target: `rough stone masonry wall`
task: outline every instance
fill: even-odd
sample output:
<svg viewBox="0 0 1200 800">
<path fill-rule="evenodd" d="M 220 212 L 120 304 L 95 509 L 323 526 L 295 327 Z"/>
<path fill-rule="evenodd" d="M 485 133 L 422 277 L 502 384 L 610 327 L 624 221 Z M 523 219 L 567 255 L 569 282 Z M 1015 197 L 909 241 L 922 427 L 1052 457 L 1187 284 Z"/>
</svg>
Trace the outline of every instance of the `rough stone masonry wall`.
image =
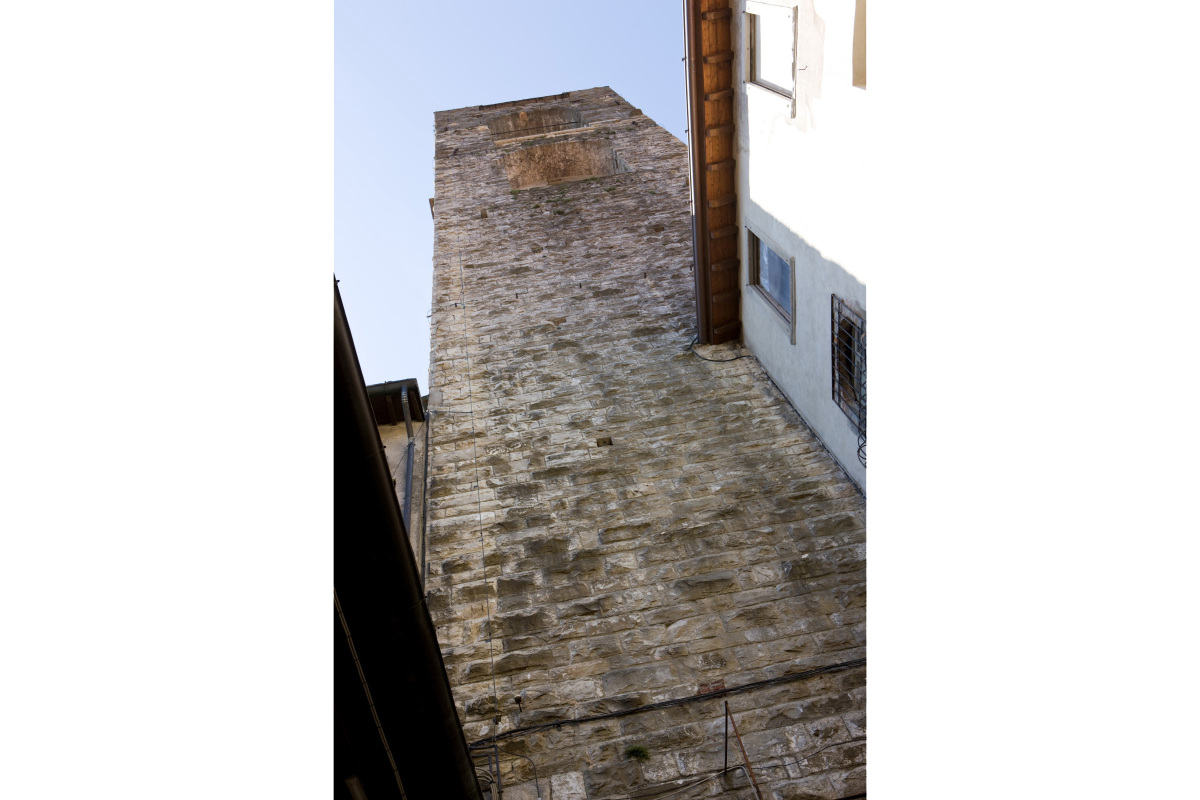
<svg viewBox="0 0 1200 800">
<path fill-rule="evenodd" d="M 690 352 L 694 323 L 686 146 L 603 86 L 537 102 L 437 113 L 436 124 L 435 272 L 432 322 L 428 600 L 468 741 L 497 738 L 506 798 L 524 800 L 535 796 L 533 761 L 547 800 L 653 797 L 689 785 L 679 796 L 754 797 L 744 771 L 713 776 L 723 768 L 723 703 L 728 701 L 765 798 L 847 798 L 865 792 L 865 530 L 863 499 L 751 358 L 713 364 Z M 513 192 L 501 163 L 502 154 L 539 143 L 598 138 L 608 139 L 630 172 Z M 495 144 L 486 124 L 492 116 L 555 105 L 578 110 L 587 127 Z M 730 358 L 743 350 L 731 345 L 703 350 L 709 357 Z M 630 746 L 644 747 L 645 761 L 625 754 Z M 651 703 L 695 697 L 647 712 Z M 805 671 L 828 665 L 835 669 L 805 678 Z M 742 763 L 735 744 L 729 763 Z"/>
</svg>

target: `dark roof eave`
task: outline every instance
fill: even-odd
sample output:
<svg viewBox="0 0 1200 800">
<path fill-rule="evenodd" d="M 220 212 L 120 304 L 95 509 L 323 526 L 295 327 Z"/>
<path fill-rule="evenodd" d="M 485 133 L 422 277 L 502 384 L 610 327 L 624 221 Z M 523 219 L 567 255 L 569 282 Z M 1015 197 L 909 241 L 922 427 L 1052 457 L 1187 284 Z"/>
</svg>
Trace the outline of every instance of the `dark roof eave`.
<svg viewBox="0 0 1200 800">
<path fill-rule="evenodd" d="M 425 418 L 421 400 L 421 393 L 417 379 L 404 379 L 406 380 L 393 381 L 376 384 L 367 387 L 367 397 L 380 397 L 394 395 L 400 395 L 403 388 L 408 388 L 408 399 L 411 417 L 415 421 L 423 422 Z"/>
</svg>

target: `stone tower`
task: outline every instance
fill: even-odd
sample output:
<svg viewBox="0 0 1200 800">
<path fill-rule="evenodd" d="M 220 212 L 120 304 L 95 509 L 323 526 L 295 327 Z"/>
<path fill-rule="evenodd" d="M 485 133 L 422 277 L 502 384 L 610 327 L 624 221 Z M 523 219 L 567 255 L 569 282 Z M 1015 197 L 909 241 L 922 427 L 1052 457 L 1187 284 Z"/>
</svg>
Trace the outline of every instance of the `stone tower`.
<svg viewBox="0 0 1200 800">
<path fill-rule="evenodd" d="M 726 767 L 725 708 L 727 702 L 762 798 L 848 798 L 865 793 L 865 523 L 863 498 L 757 365 L 737 343 L 696 349 L 687 147 L 605 86 L 585 91 L 436 113 L 436 182 L 426 549 L 427 596 L 467 740 L 498 748 L 499 777 L 510 800 L 535 798 L 534 768 L 545 800 L 590 800 L 662 793 L 694 783 L 686 796 L 756 796 L 731 727 Z"/>
</svg>

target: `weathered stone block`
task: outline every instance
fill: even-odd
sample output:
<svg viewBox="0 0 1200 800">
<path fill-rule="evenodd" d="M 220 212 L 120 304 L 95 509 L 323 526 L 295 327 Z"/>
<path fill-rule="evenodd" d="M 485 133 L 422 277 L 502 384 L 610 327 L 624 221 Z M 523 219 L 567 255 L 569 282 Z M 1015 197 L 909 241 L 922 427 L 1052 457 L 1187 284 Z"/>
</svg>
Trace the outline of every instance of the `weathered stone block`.
<svg viewBox="0 0 1200 800">
<path fill-rule="evenodd" d="M 779 608 L 773 603 L 747 608 L 734 612 L 725 612 L 721 614 L 726 629 L 732 631 L 768 625 L 780 620 Z"/>
<path fill-rule="evenodd" d="M 627 794 L 643 781 L 642 769 L 638 763 L 627 759 L 596 766 L 585 771 L 585 781 L 589 797 L 609 797 L 619 794 Z"/>
<path fill-rule="evenodd" d="M 828 800 L 828 798 L 839 796 L 827 777 L 822 775 L 818 775 L 779 784 L 773 788 L 773 796 L 778 800 Z"/>
<path fill-rule="evenodd" d="M 587 800 L 587 795 L 585 790 L 584 777 L 581 772 L 566 772 L 553 775 L 550 779 L 551 800 Z"/>
<path fill-rule="evenodd" d="M 605 544 L 612 544 L 618 542 L 633 540 L 639 540 L 649 533 L 654 529 L 654 524 L 647 522 L 625 525 L 613 527 L 603 527 L 599 529 L 600 540 Z"/>
<path fill-rule="evenodd" d="M 497 635 L 502 637 L 527 634 L 547 629 L 553 624 L 553 617 L 547 612 L 542 609 L 529 612 L 516 612 L 505 615 L 495 615 L 493 619 Z"/>
<path fill-rule="evenodd" d="M 541 668 L 553 666 L 555 662 L 550 650 L 535 650 L 522 652 L 507 653 L 495 658 L 495 674 L 500 675 L 527 671 L 534 668 Z"/>
<path fill-rule="evenodd" d="M 716 615 L 710 615 L 680 620 L 669 625 L 664 632 L 664 640 L 668 642 L 691 642 L 720 635 L 724 632 L 725 628 L 720 617 Z"/>
<path fill-rule="evenodd" d="M 835 794 L 839 797 L 855 795 L 866 792 L 866 766 L 861 766 L 848 771 L 831 773 L 830 780 Z"/>
<path fill-rule="evenodd" d="M 564 620 L 578 616 L 590 616 L 604 613 L 611 607 L 611 601 L 606 597 L 599 597 L 559 606 L 557 610 L 558 618 Z"/>
<path fill-rule="evenodd" d="M 683 601 L 692 601 L 723 593 L 736 586 L 733 573 L 728 571 L 722 571 L 698 577 L 682 579 L 672 584 L 669 594 L 672 599 Z"/>
<path fill-rule="evenodd" d="M 652 665 L 648 666 L 615 671 L 605 675 L 603 682 L 604 691 L 606 695 L 615 695 L 635 691 L 651 689 L 667 685 L 673 682 L 673 674 L 671 668 L 665 665 Z"/>
<path fill-rule="evenodd" d="M 855 711 L 843 715 L 842 719 L 851 737 L 856 738 L 861 738 L 866 736 L 866 718 L 864 713 L 860 711 Z"/>
<path fill-rule="evenodd" d="M 606 686 L 604 690 L 607 696 L 602 699 L 580 705 L 580 715 L 587 716 L 630 710 L 646 705 L 647 701 L 645 693 L 634 693 L 622 696 L 611 696 L 610 690 Z"/>
<path fill-rule="evenodd" d="M 502 598 L 517 594 L 523 594 L 532 591 L 540 584 L 533 572 L 518 576 L 504 577 L 497 580 L 496 587 L 497 596 Z"/>
</svg>

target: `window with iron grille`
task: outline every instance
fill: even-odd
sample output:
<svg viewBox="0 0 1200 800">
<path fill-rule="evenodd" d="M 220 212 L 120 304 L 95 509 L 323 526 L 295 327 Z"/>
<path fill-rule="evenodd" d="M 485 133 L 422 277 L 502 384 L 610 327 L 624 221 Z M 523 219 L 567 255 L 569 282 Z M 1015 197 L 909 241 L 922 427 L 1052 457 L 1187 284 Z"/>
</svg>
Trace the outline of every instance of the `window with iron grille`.
<svg viewBox="0 0 1200 800">
<path fill-rule="evenodd" d="M 858 455 L 860 462 L 865 468 L 866 424 L 867 409 L 866 394 L 866 339 L 865 318 L 836 295 L 831 295 L 831 309 L 832 379 L 833 399 L 856 427 L 858 434 Z"/>
</svg>

